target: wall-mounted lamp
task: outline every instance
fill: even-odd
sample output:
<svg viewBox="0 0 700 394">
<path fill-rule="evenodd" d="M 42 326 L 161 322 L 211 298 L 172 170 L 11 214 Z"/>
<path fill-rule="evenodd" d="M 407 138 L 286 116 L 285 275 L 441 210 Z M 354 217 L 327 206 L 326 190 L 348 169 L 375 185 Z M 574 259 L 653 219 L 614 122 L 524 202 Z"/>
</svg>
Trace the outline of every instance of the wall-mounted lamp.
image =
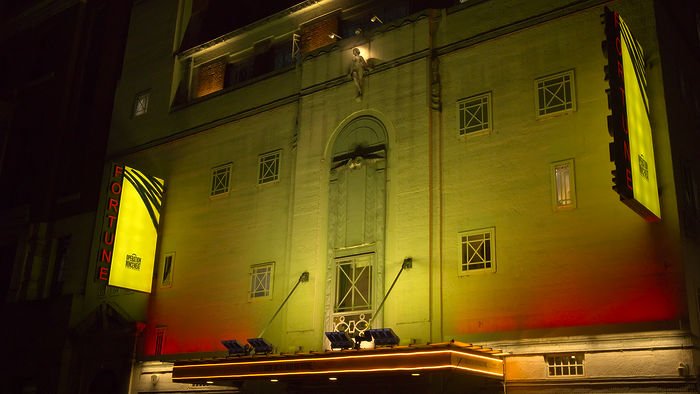
<svg viewBox="0 0 700 394">
<path fill-rule="evenodd" d="M 342 37 L 335 33 L 331 33 L 327 36 L 329 36 L 329 38 L 334 39 L 342 39 Z"/>
<path fill-rule="evenodd" d="M 382 24 L 383 24 L 383 21 L 376 15 L 375 15 L 369 20 L 374 23 L 378 22 Z"/>
</svg>

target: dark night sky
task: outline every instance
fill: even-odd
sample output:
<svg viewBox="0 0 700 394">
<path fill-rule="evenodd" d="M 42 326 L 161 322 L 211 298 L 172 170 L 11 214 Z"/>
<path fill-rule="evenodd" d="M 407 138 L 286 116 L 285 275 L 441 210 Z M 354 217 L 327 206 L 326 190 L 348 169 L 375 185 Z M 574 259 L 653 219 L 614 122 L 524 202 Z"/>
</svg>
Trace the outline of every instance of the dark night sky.
<svg viewBox="0 0 700 394">
<path fill-rule="evenodd" d="M 180 49 L 185 50 L 206 42 L 258 20 L 283 10 L 301 2 L 300 0 L 281 0 L 242 2 L 227 0 L 210 0 L 204 9 L 199 12 L 193 9 L 193 15 Z"/>
</svg>

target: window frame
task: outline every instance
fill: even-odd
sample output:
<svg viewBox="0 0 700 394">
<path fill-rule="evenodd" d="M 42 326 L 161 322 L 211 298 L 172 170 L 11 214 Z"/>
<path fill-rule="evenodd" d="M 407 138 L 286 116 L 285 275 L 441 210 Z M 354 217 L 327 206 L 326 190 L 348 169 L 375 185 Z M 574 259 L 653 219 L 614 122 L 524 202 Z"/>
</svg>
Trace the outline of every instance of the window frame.
<svg viewBox="0 0 700 394">
<path fill-rule="evenodd" d="M 210 174 L 209 191 L 209 198 L 212 199 L 224 197 L 229 195 L 231 188 L 232 166 L 232 162 L 230 162 L 225 164 L 219 165 L 211 168 Z M 215 178 L 218 174 L 216 172 L 222 170 L 227 170 L 227 183 L 225 186 L 225 190 L 217 193 L 215 193 L 218 189 L 215 188 Z"/>
<path fill-rule="evenodd" d="M 281 156 L 282 149 L 272 151 L 261 154 L 258 156 L 257 177 L 257 186 L 278 182 L 280 178 Z M 276 172 L 273 176 L 264 176 L 263 172 L 264 168 L 263 167 L 267 162 L 272 157 L 275 164 Z"/>
<path fill-rule="evenodd" d="M 573 158 L 571 158 L 550 163 L 550 174 L 551 186 L 552 206 L 554 211 L 557 212 L 571 210 L 575 209 L 577 207 L 576 188 L 575 166 L 575 162 Z M 560 204 L 559 201 L 558 189 L 559 185 L 557 180 L 556 169 L 564 165 L 568 166 L 569 193 L 571 202 L 570 204 Z"/>
<path fill-rule="evenodd" d="M 577 105 L 575 83 L 575 76 L 574 69 L 570 69 L 565 71 L 560 72 L 540 77 L 534 80 L 535 104 L 535 109 L 536 119 L 543 119 L 570 113 L 577 111 Z M 571 104 L 571 108 L 567 108 L 567 102 L 562 103 L 566 108 L 552 112 L 547 112 L 546 103 L 544 109 L 540 108 L 540 89 L 539 84 L 548 82 L 557 78 L 563 78 L 568 76 L 569 77 L 568 81 L 570 85 Z M 544 110 L 544 113 L 540 113 Z"/>
<path fill-rule="evenodd" d="M 490 273 L 496 273 L 496 253 L 495 226 L 490 227 L 482 228 L 464 231 L 458 233 L 458 262 L 457 267 L 459 276 L 466 276 Z M 485 235 L 489 233 L 489 246 L 490 260 L 489 258 L 490 267 L 476 268 L 471 270 L 467 269 L 464 269 L 463 238 L 481 234 Z M 484 260 L 484 264 L 488 263 Z"/>
<path fill-rule="evenodd" d="M 131 117 L 135 118 L 143 116 L 147 114 L 150 101 L 151 89 L 147 89 L 139 92 L 135 94 L 134 99 L 132 106 Z M 145 98 L 145 103 L 143 111 L 136 111 L 139 107 L 139 103 L 141 98 Z"/>
<path fill-rule="evenodd" d="M 164 254 L 160 270 L 160 279 L 159 283 L 161 288 L 170 288 L 173 286 L 174 278 L 174 274 L 175 252 L 169 252 Z M 170 269 L 170 281 L 166 283 L 165 278 L 165 269 L 168 258 L 171 258 Z"/>
<path fill-rule="evenodd" d="M 374 256 L 372 253 L 353 255 L 342 257 L 336 257 L 334 260 L 334 291 L 333 314 L 348 313 L 356 313 L 365 311 L 369 313 L 373 312 L 374 282 L 375 271 Z M 354 300 L 355 289 L 357 288 L 356 283 L 361 277 L 355 275 L 357 263 L 363 264 L 360 276 L 366 268 L 369 272 L 366 278 L 367 292 L 366 297 L 362 295 L 359 288 L 357 291 L 360 295 L 368 303 L 363 305 L 357 304 L 353 301 L 349 307 L 340 308 L 340 303 L 346 299 L 349 293 L 351 296 L 351 300 Z M 341 271 L 340 265 L 352 264 L 354 282 L 350 277 L 350 285 L 341 297 L 341 279 L 340 275 Z"/>
<path fill-rule="evenodd" d="M 255 264 L 251 265 L 249 269 L 248 298 L 249 301 L 268 300 L 272 298 L 273 294 L 275 264 L 274 260 L 269 262 Z M 265 289 L 266 294 L 254 296 L 254 288 L 259 282 L 255 282 L 256 277 L 261 273 L 254 271 L 261 268 L 268 268 L 266 274 L 269 278 L 267 286 L 267 289 Z"/>
<path fill-rule="evenodd" d="M 487 92 L 481 93 L 457 100 L 456 105 L 456 121 L 458 134 L 459 138 L 467 138 L 489 134 L 493 131 L 493 110 L 492 91 Z M 462 105 L 469 102 L 483 99 L 481 105 L 486 107 L 486 121 L 483 123 L 483 115 L 482 117 L 482 124 L 486 123 L 486 127 L 476 131 L 463 132 L 462 121 L 462 111 L 463 113 Z M 481 113 L 483 114 L 483 108 Z"/>
<path fill-rule="evenodd" d="M 544 354 L 545 376 L 552 379 L 565 379 L 573 377 L 586 377 L 585 360 L 585 353 L 573 352 L 575 353 L 562 353 Z M 550 374 L 550 368 L 554 369 L 558 368 L 556 363 L 551 365 L 549 363 L 549 358 L 557 358 L 566 359 L 577 358 L 580 357 L 580 363 L 576 362 L 575 364 L 559 365 L 563 372 L 563 367 L 580 369 L 582 373 L 570 374 L 563 374 L 559 375 L 555 374 Z"/>
<path fill-rule="evenodd" d="M 157 325 L 154 334 L 154 356 L 162 356 L 165 345 L 167 326 Z"/>
</svg>

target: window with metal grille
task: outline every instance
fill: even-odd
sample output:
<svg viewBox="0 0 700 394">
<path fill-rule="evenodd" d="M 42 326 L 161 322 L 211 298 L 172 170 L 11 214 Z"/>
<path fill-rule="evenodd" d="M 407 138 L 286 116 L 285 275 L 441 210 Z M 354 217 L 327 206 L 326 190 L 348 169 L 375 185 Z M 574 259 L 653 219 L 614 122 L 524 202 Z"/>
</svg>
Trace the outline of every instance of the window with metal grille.
<svg viewBox="0 0 700 394">
<path fill-rule="evenodd" d="M 461 276 L 475 272 L 491 272 L 495 271 L 495 262 L 496 262 L 494 245 L 495 239 L 495 227 L 469 231 L 460 233 L 460 265 L 459 270 Z"/>
<path fill-rule="evenodd" d="M 150 96 L 150 90 L 144 91 L 136 94 L 134 101 L 133 110 L 133 117 L 141 116 L 147 113 Z"/>
<path fill-rule="evenodd" d="M 550 76 L 540 78 L 535 81 L 535 87 L 537 98 L 537 116 L 540 117 L 553 114 L 567 112 L 575 110 L 574 74 L 572 69 L 565 72 Z"/>
<path fill-rule="evenodd" d="M 575 187 L 574 164 L 573 158 L 566 160 L 555 162 L 551 164 L 552 189 L 552 193 L 555 211 L 575 208 L 576 204 Z"/>
<path fill-rule="evenodd" d="M 232 165 L 233 164 L 229 163 L 224 165 L 212 168 L 212 171 L 210 197 L 218 196 L 227 194 L 229 192 L 230 184 L 230 180 Z"/>
<path fill-rule="evenodd" d="M 340 312 L 372 309 L 371 308 L 372 266 L 371 261 L 371 255 L 361 255 L 336 260 L 336 295 L 335 312 Z"/>
<path fill-rule="evenodd" d="M 547 362 L 548 374 L 549 377 L 574 376 L 584 376 L 584 354 L 568 354 L 564 355 L 560 354 L 558 355 L 549 355 L 545 356 Z"/>
<path fill-rule="evenodd" d="M 251 280 L 249 298 L 260 298 L 269 297 L 271 294 L 274 262 L 268 262 L 270 263 L 259 264 L 251 266 L 251 273 L 250 271 Z"/>
<path fill-rule="evenodd" d="M 491 112 L 490 110 L 491 92 L 470 97 L 457 102 L 459 131 L 460 135 L 464 135 L 468 134 L 473 135 L 486 133 L 490 131 L 491 127 Z"/>
<path fill-rule="evenodd" d="M 271 182 L 275 181 L 279 179 L 280 151 L 274 151 L 276 152 L 267 153 L 259 156 L 259 163 L 258 184 L 262 184 Z"/>
</svg>

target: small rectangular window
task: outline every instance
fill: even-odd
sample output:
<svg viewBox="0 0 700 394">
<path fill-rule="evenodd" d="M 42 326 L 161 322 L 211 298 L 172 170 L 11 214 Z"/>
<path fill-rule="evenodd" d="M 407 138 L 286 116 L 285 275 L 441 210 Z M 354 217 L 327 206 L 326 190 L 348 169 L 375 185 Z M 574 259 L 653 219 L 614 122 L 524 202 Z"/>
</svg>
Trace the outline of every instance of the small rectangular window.
<svg viewBox="0 0 700 394">
<path fill-rule="evenodd" d="M 459 131 L 459 135 L 475 135 L 487 133 L 491 130 L 491 110 L 490 106 L 491 100 L 491 92 L 474 96 L 458 101 L 457 104 Z"/>
<path fill-rule="evenodd" d="M 271 296 L 274 266 L 274 262 L 268 262 L 270 263 L 259 264 L 251 266 L 250 278 L 251 276 L 249 298 L 263 298 Z"/>
<path fill-rule="evenodd" d="M 171 253 L 168 253 L 164 256 L 161 280 L 161 287 L 171 287 L 173 283 L 173 278 L 174 262 L 175 252 Z"/>
<path fill-rule="evenodd" d="M 577 376 L 584 376 L 584 355 L 579 353 L 580 354 L 563 354 L 549 355 L 545 356 L 548 370 L 547 375 L 550 377 Z"/>
<path fill-rule="evenodd" d="M 495 272 L 496 257 L 495 252 L 495 227 L 490 228 L 468 231 L 460 233 L 460 264 L 459 271 L 460 275 L 466 275 L 477 272 Z"/>
<path fill-rule="evenodd" d="M 165 335 L 165 327 L 157 327 L 156 329 L 155 342 L 155 346 L 154 355 L 158 356 L 163 354 Z"/>
<path fill-rule="evenodd" d="M 574 167 L 574 160 L 571 159 L 555 162 L 550 165 L 551 169 L 552 193 L 553 203 L 555 211 L 571 209 L 576 208 L 575 178 Z"/>
<path fill-rule="evenodd" d="M 51 286 L 51 291 L 53 295 L 60 295 L 62 292 L 65 279 L 66 267 L 68 258 L 69 248 L 71 241 L 71 236 L 62 236 L 56 242 L 56 250 L 53 269 L 53 278 Z"/>
<path fill-rule="evenodd" d="M 258 184 L 262 184 L 271 182 L 275 181 L 279 179 L 280 151 L 274 151 L 276 152 L 267 153 L 259 156 L 259 163 Z"/>
<path fill-rule="evenodd" d="M 230 186 L 230 179 L 231 175 L 232 163 L 229 163 L 224 165 L 212 168 L 210 197 L 218 196 L 228 194 Z"/>
<path fill-rule="evenodd" d="M 535 81 L 535 86 L 537 101 L 537 116 L 541 117 L 553 114 L 575 111 L 575 103 L 574 74 L 572 70 L 557 74 L 540 78 Z"/>
<path fill-rule="evenodd" d="M 150 96 L 150 90 L 144 91 L 136 94 L 134 101 L 133 110 L 133 114 L 132 112 L 133 117 L 144 115 L 147 113 Z"/>
</svg>

